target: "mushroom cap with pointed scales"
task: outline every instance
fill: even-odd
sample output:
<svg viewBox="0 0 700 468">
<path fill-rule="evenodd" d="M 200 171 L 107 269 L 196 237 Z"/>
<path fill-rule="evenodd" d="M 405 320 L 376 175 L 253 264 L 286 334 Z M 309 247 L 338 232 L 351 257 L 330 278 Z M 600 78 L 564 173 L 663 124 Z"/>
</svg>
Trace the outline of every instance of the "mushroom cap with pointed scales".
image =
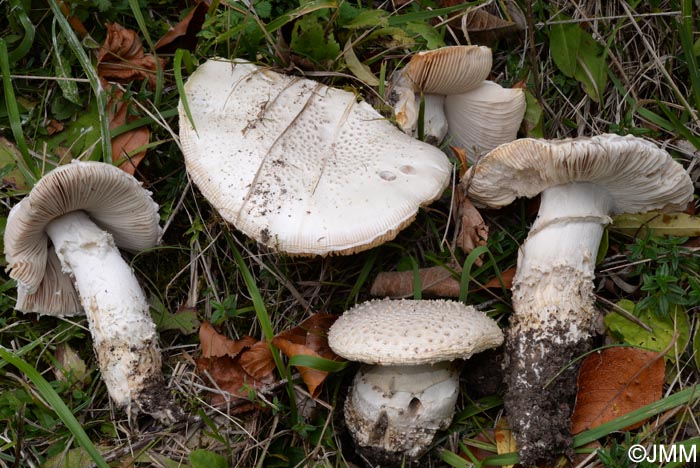
<svg viewBox="0 0 700 468">
<path fill-rule="evenodd" d="M 416 91 L 433 94 L 449 95 L 462 94 L 478 86 L 489 75 L 492 65 L 492 52 L 488 47 L 480 46 L 466 46 L 450 46 L 428 51 L 423 51 L 413 55 L 406 68 L 407 78 L 413 85 Z"/>
<path fill-rule="evenodd" d="M 482 312 L 456 301 L 436 300 L 398 300 L 385 299 L 365 302 L 345 312 L 331 327 L 328 337 L 329 345 L 335 353 L 349 360 L 381 365 L 419 365 L 459 359 L 466 359 L 479 352 L 499 346 L 503 341 L 503 334 L 497 323 Z"/>
<path fill-rule="evenodd" d="M 49 241 L 45 228 L 51 221 L 65 214 L 79 210 L 85 211 L 95 223 L 113 236 L 116 244 L 123 249 L 136 252 L 155 246 L 160 234 L 158 206 L 151 198 L 150 193 L 132 176 L 114 166 L 105 163 L 74 161 L 70 164 L 58 167 L 44 176 L 26 197 L 11 210 L 5 231 L 5 253 L 11 277 L 16 280 L 21 291 L 18 304 L 21 310 L 58 315 L 74 315 L 82 310 L 64 310 L 57 304 L 78 305 L 71 279 L 60 271 L 59 262 L 53 249 L 49 249 Z"/>
<path fill-rule="evenodd" d="M 532 197 L 550 187 L 575 182 L 586 182 L 595 184 L 608 191 L 611 196 L 613 206 L 610 214 L 636 213 L 654 210 L 684 210 L 694 193 L 692 181 L 682 166 L 673 160 L 669 154 L 652 143 L 637 137 L 604 134 L 597 136 L 558 140 L 522 139 L 501 145 L 486 155 L 463 176 L 461 183 L 466 186 L 468 196 L 477 204 L 494 208 L 506 206 L 518 197 Z"/>
<path fill-rule="evenodd" d="M 392 238 L 415 217 L 419 208 L 440 196 L 450 179 L 451 164 L 443 152 L 403 134 L 366 103 L 359 102 L 355 94 L 332 88 L 310 80 L 279 74 L 242 61 L 208 60 L 193 73 L 184 88 L 194 125 L 189 120 L 184 105 L 180 103 L 180 138 L 188 172 L 203 194 L 225 219 L 249 236 L 275 250 L 296 255 L 348 254 L 367 249 Z"/>
</svg>

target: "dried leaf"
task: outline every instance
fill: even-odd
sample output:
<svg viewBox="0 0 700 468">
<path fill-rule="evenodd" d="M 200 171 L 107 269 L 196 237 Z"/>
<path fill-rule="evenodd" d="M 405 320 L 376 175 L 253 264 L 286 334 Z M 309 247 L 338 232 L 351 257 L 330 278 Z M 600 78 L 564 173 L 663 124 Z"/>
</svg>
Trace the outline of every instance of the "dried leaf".
<svg viewBox="0 0 700 468">
<path fill-rule="evenodd" d="M 70 382 L 72 384 L 76 384 L 81 387 L 90 382 L 90 374 L 86 364 L 78 354 L 66 343 L 58 344 L 54 353 L 58 366 L 53 370 L 57 380 Z"/>
<path fill-rule="evenodd" d="M 613 219 L 613 224 L 610 225 L 610 229 L 619 232 L 642 238 L 648 235 L 660 236 L 671 235 L 685 237 L 691 237 L 700 236 L 700 216 L 683 213 L 672 213 L 649 212 L 641 214 L 625 214 L 617 216 Z"/>
<path fill-rule="evenodd" d="M 217 332 L 210 323 L 204 322 L 200 328 L 200 340 L 202 348 L 202 356 L 196 360 L 199 372 L 213 380 L 212 385 L 237 397 L 248 398 L 250 389 L 260 387 L 275 382 L 276 378 L 274 374 L 275 365 L 267 343 L 261 342 L 245 335 L 241 340 L 231 340 Z M 218 404 L 225 403 L 227 399 L 220 392 L 212 392 L 212 404 Z M 238 405 L 235 412 L 241 412 L 256 408 L 255 403 L 248 405 Z"/>
<path fill-rule="evenodd" d="M 114 161 L 125 160 L 118 166 L 123 170 L 133 176 L 138 165 L 142 161 L 146 154 L 146 147 L 150 140 L 150 129 L 146 126 L 142 126 L 118 135 L 112 139 L 112 152 Z M 110 123 L 110 130 L 117 128 L 136 118 L 137 117 L 129 115 L 129 100 L 123 100 L 123 92 L 113 86 L 108 89 L 111 94 L 110 100 L 108 104 L 108 116 Z"/>
<path fill-rule="evenodd" d="M 276 379 L 275 371 L 276 367 L 270 348 L 267 342 L 259 341 L 239 356 L 239 362 L 244 371 L 257 381 L 267 384 L 273 383 Z"/>
<path fill-rule="evenodd" d="M 511 289 L 514 276 L 515 276 L 517 269 L 515 266 L 513 266 L 504 271 L 501 272 L 501 277 L 503 281 L 504 285 L 507 289 Z M 501 284 L 498 277 L 494 277 L 487 281 L 484 285 L 485 288 L 501 288 Z"/>
<path fill-rule="evenodd" d="M 82 38 L 89 36 L 89 34 L 87 30 L 83 24 L 80 19 L 73 15 L 70 15 L 70 8 L 68 4 L 64 1 L 60 1 L 59 6 L 62 12 L 66 17 L 69 23 L 75 32 Z"/>
<path fill-rule="evenodd" d="M 488 227 L 481 216 L 479 212 L 468 198 L 458 189 L 455 198 L 457 217 L 459 221 L 456 245 L 466 253 L 470 252 L 479 246 L 485 246 L 488 238 Z M 479 267 L 483 263 L 480 258 L 474 263 Z"/>
<path fill-rule="evenodd" d="M 337 317 L 329 314 L 316 313 L 296 327 L 282 332 L 273 338 L 272 343 L 280 349 L 289 358 L 299 355 L 311 356 L 334 360 L 342 360 L 329 347 L 327 341 L 328 330 Z M 311 395 L 316 398 L 320 392 L 322 383 L 327 378 L 327 372 L 299 365 L 298 370 Z"/>
<path fill-rule="evenodd" d="M 196 360 L 198 369 L 201 374 L 209 376 L 217 388 L 227 392 L 237 397 L 249 397 L 249 389 L 262 385 L 245 372 L 237 360 L 228 356 L 213 358 L 200 358 Z M 226 401 L 225 396 L 217 392 L 212 394 L 212 404 L 220 404 Z"/>
<path fill-rule="evenodd" d="M 458 13 L 453 15 L 449 23 L 454 28 L 461 31 L 470 43 L 474 43 L 484 45 L 492 44 L 503 37 L 515 34 L 521 30 L 520 24 L 505 20 L 488 11 L 483 7 L 471 10 L 465 15 Z M 463 3 L 463 0 L 443 0 L 440 5 L 446 7 Z M 497 8 L 494 7 L 492 11 L 497 12 Z"/>
<path fill-rule="evenodd" d="M 329 314 L 317 313 L 312 316 L 303 322 L 300 326 L 306 329 L 306 346 L 317 353 L 322 357 L 326 359 L 339 360 L 339 358 L 332 350 L 328 344 L 327 334 L 330 328 L 339 316 Z"/>
<path fill-rule="evenodd" d="M 208 2 L 204 1 L 198 1 L 187 16 L 161 37 L 155 44 L 154 49 L 159 53 L 173 53 L 179 48 L 191 51 L 195 49 L 197 42 L 197 36 L 203 25 L 208 8 Z"/>
<path fill-rule="evenodd" d="M 441 297 L 459 297 L 460 289 L 460 282 L 454 278 L 449 270 L 442 266 L 423 268 L 418 270 L 421 282 L 421 291 L 427 295 Z M 414 292 L 414 273 L 411 269 L 410 271 L 394 272 L 380 272 L 375 279 L 371 286 L 370 293 L 373 296 L 386 297 L 401 297 L 412 296 Z"/>
<path fill-rule="evenodd" d="M 575 434 L 598 426 L 660 399 L 662 395 L 665 368 L 663 356 L 656 353 L 629 347 L 615 347 L 590 355 L 584 361 L 578 375 L 578 390 L 575 408 L 572 417 L 571 433 Z M 641 422 L 624 429 L 629 430 L 642 426 Z"/>
<path fill-rule="evenodd" d="M 233 358 L 239 355 L 244 349 L 252 347 L 258 341 L 249 336 L 244 336 L 241 340 L 233 341 L 223 335 L 219 334 L 209 322 L 203 322 L 200 328 L 200 332 L 199 336 L 202 349 L 202 358 L 210 358 L 228 356 Z"/>
<path fill-rule="evenodd" d="M 48 135 L 52 135 L 61 131 L 64 129 L 64 125 L 59 121 L 54 119 L 49 119 L 46 123 L 45 127 L 48 134 Z"/>
<path fill-rule="evenodd" d="M 145 55 L 141 41 L 136 31 L 127 29 L 116 23 L 108 24 L 105 41 L 98 54 L 97 65 L 98 76 L 105 80 L 112 80 L 125 83 L 138 79 L 147 79 L 151 88 L 155 88 L 155 79 L 158 66 L 163 67 L 165 63 L 165 59 L 159 59 L 159 66 L 154 55 Z"/>
<path fill-rule="evenodd" d="M 495 441 L 495 431 L 492 429 L 485 429 L 472 438 L 464 438 L 462 441 L 465 447 L 469 450 L 469 454 L 461 451 L 460 456 L 471 463 L 473 457 L 478 461 L 483 461 L 487 458 L 499 454 L 496 452 Z M 493 446 L 493 450 L 489 450 L 490 447 Z"/>
<path fill-rule="evenodd" d="M 461 179 L 468 170 L 468 160 L 467 155 L 465 149 L 457 146 L 449 145 L 450 148 L 460 163 L 459 172 L 459 178 Z"/>
<path fill-rule="evenodd" d="M 497 423 L 494 435 L 498 454 L 503 454 L 517 451 L 517 445 L 510 428 L 506 419 L 501 418 Z M 511 468 L 515 465 L 501 465 L 505 468 Z"/>
</svg>

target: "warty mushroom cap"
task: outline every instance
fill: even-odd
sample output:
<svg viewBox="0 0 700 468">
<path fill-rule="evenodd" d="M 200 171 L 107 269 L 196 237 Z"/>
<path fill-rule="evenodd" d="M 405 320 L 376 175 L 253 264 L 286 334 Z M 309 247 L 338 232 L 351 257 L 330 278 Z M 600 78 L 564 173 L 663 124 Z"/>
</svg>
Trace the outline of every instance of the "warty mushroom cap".
<svg viewBox="0 0 700 468">
<path fill-rule="evenodd" d="M 451 144 L 465 149 L 470 163 L 474 163 L 480 155 L 493 149 L 502 144 L 515 140 L 526 110 L 526 103 L 524 91 L 518 88 L 504 88 L 498 84 L 491 81 L 484 81 L 477 87 L 465 93 L 452 96 L 445 100 L 445 112 L 449 133 L 452 139 Z"/>
<path fill-rule="evenodd" d="M 6 258 L 11 278 L 17 280 L 20 291 L 17 308 L 26 312 L 35 312 L 56 315 L 74 315 L 82 313 L 82 309 L 64 310 L 63 305 L 79 304 L 70 277 L 61 271 L 60 263 L 49 243 L 45 228 L 51 221 L 67 213 L 82 210 L 99 226 L 113 235 L 116 245 L 128 251 L 139 251 L 155 246 L 162 230 L 159 225 L 158 206 L 135 178 L 114 166 L 97 162 L 84 162 L 75 160 L 70 164 L 58 167 L 43 177 L 34 187 L 28 196 L 13 207 L 9 215 L 4 237 Z"/>
<path fill-rule="evenodd" d="M 492 53 L 490 48 L 482 46 L 460 45 L 462 46 L 450 46 L 428 51 L 423 51 L 413 55 L 405 71 L 406 77 L 413 85 L 415 91 L 420 91 L 424 93 L 448 95 L 462 94 L 476 87 L 487 78 L 492 66 Z"/>
<path fill-rule="evenodd" d="M 573 182 L 589 182 L 605 188 L 614 202 L 610 214 L 635 213 L 659 209 L 672 210 L 683 210 L 692 197 L 693 186 L 683 167 L 672 159 L 668 153 L 648 141 L 629 135 L 602 134 L 598 136 L 567 139 L 563 140 L 521 139 L 499 146 L 484 157 L 463 176 L 462 183 L 466 184 L 469 197 L 478 205 L 496 208 L 508 205 L 517 197 L 533 197 L 548 188 Z"/>
<path fill-rule="evenodd" d="M 452 166 L 443 152 L 403 134 L 365 102 L 359 102 L 353 93 L 331 88 L 310 80 L 279 74 L 242 61 L 208 60 L 193 73 L 184 88 L 194 128 L 180 103 L 180 137 L 187 168 L 195 184 L 224 218 L 246 234 L 264 245 L 289 254 L 306 255 L 348 254 L 370 248 L 392 238 L 414 219 L 419 207 L 439 198 L 449 181 Z"/>
<path fill-rule="evenodd" d="M 477 353 L 500 345 L 503 341 L 503 334 L 497 323 L 482 312 L 459 302 L 442 300 L 400 300 L 382 299 L 363 303 L 345 312 L 331 327 L 328 337 L 329 345 L 335 353 L 349 360 L 380 365 L 420 365 L 468 358 Z"/>
</svg>

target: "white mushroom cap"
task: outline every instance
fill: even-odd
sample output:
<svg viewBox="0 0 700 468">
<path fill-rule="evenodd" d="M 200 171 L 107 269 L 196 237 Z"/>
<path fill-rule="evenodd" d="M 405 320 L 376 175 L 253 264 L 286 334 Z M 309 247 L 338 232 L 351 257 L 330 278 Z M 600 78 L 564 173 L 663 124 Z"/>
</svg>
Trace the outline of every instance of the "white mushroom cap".
<svg viewBox="0 0 700 468">
<path fill-rule="evenodd" d="M 188 79 L 185 89 L 194 129 L 180 104 L 180 137 L 188 171 L 202 192 L 223 217 L 249 236 L 270 247 L 289 254 L 308 255 L 344 254 L 364 250 L 390 239 L 414 219 L 419 207 L 439 197 L 449 181 L 452 165 L 440 150 L 404 135 L 365 102 L 359 102 L 354 94 L 325 86 L 314 81 L 278 74 L 247 63 L 209 60 Z"/>
<path fill-rule="evenodd" d="M 478 86 L 489 75 L 492 65 L 492 54 L 490 48 L 482 46 L 460 45 L 462 46 L 450 46 L 428 51 L 423 51 L 413 55 L 406 69 L 407 78 L 414 86 L 414 90 L 432 94 L 451 95 L 464 93 Z"/>
<path fill-rule="evenodd" d="M 80 210 L 86 212 L 95 223 L 113 235 L 115 243 L 121 248 L 132 251 L 140 251 L 154 246 L 160 234 L 158 206 L 137 180 L 117 167 L 102 163 L 74 161 L 68 165 L 58 167 L 43 177 L 26 197 L 11 210 L 5 232 L 5 252 L 11 278 L 17 279 L 20 291 L 18 307 L 26 307 L 28 311 L 66 315 L 76 314 L 77 310 L 64 310 L 52 302 L 52 298 L 66 305 L 77 304 L 77 297 L 70 278 L 62 273 L 55 254 L 50 250 L 45 228 L 53 220 L 67 213 Z"/>
<path fill-rule="evenodd" d="M 417 365 L 468 358 L 472 355 L 500 345 L 503 341 L 503 334 L 495 321 L 482 312 L 458 302 L 441 300 L 397 300 L 386 299 L 365 302 L 344 313 L 329 330 L 328 343 L 335 353 L 349 360 L 382 365 Z"/>
<path fill-rule="evenodd" d="M 598 185 L 608 191 L 613 201 L 610 214 L 635 213 L 658 209 L 673 210 L 684 210 L 694 193 L 692 182 L 681 165 L 674 161 L 669 154 L 650 142 L 630 135 L 624 136 L 606 134 L 594 137 L 559 140 L 522 139 L 499 146 L 484 157 L 462 179 L 467 186 L 469 197 L 478 204 L 495 208 L 508 205 L 517 197 L 532 197 L 550 187 L 575 182 L 588 182 Z"/>
<path fill-rule="evenodd" d="M 484 81 L 477 87 L 465 93 L 449 97 L 445 102 L 445 110 L 449 131 L 453 145 L 466 149 L 468 161 L 472 164 L 482 153 L 487 152 L 502 144 L 515 140 L 526 110 L 526 104 L 525 95 L 522 89 L 514 88 L 503 88 L 498 84 L 491 81 Z"/>
</svg>

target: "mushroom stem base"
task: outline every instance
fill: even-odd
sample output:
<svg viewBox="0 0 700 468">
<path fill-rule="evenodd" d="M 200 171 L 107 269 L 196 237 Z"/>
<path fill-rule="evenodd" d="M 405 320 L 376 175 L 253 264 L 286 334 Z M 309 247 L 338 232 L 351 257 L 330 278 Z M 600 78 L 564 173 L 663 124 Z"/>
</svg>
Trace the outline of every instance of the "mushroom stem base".
<svg viewBox="0 0 700 468">
<path fill-rule="evenodd" d="M 382 466 L 399 466 L 404 462 L 411 462 L 419 457 L 426 451 L 438 430 L 447 428 L 452 419 L 459 390 L 459 369 L 453 364 L 446 361 L 434 365 L 398 366 L 363 366 L 357 374 L 344 408 L 345 420 L 356 443 L 367 459 Z"/>
<path fill-rule="evenodd" d="M 577 342 L 555 342 L 548 338 L 543 339 L 537 336 L 537 332 L 530 331 L 520 335 L 509 334 L 506 341 L 505 380 L 507 391 L 504 398 L 504 402 L 509 418 L 510 427 L 517 442 L 520 459 L 524 466 L 534 465 L 539 461 L 549 461 L 561 454 L 573 457 L 572 443 L 573 439 L 570 430 L 570 419 L 575 399 L 575 391 L 579 365 L 572 360 L 590 349 L 589 339 L 582 339 Z"/>
<path fill-rule="evenodd" d="M 67 214 L 51 222 L 46 229 L 61 262 L 63 271 L 72 275 L 83 308 L 86 314 L 101 372 L 110 396 L 117 405 L 143 411 L 163 421 L 176 419 L 179 411 L 168 398 L 161 369 L 161 357 L 155 325 L 150 317 L 148 305 L 136 278 L 116 247 L 112 236 L 95 225 L 85 213 L 77 211 Z"/>
</svg>

